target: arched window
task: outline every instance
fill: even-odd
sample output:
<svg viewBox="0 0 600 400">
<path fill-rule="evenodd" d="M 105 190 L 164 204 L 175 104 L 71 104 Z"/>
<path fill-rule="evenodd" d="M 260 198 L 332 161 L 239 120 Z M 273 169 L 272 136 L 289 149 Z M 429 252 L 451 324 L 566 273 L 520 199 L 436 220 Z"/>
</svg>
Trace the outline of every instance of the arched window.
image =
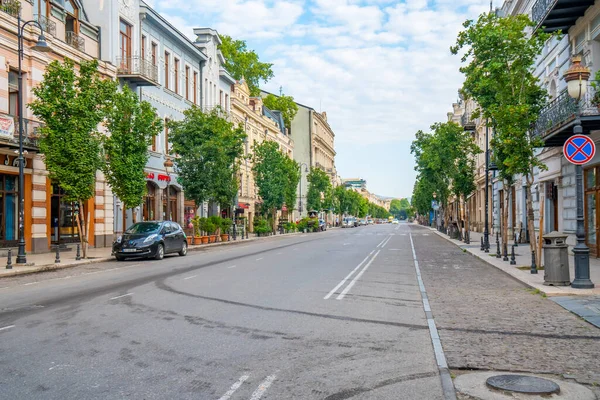
<svg viewBox="0 0 600 400">
<path fill-rule="evenodd" d="M 556 84 L 555 80 L 552 80 L 550 84 L 549 91 L 549 99 L 552 100 L 556 98 L 556 90 L 557 92 Z"/>
</svg>

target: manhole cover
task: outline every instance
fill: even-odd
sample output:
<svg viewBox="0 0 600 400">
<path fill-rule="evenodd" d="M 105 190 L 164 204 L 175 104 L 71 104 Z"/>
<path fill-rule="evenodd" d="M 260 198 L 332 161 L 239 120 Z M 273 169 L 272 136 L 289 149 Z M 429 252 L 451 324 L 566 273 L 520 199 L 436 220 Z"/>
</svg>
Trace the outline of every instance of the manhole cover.
<svg viewBox="0 0 600 400">
<path fill-rule="evenodd" d="M 552 381 L 545 379 L 531 376 L 521 375 L 498 375 L 487 378 L 486 385 L 494 389 L 530 394 L 551 394 L 560 392 L 560 387 Z"/>
</svg>

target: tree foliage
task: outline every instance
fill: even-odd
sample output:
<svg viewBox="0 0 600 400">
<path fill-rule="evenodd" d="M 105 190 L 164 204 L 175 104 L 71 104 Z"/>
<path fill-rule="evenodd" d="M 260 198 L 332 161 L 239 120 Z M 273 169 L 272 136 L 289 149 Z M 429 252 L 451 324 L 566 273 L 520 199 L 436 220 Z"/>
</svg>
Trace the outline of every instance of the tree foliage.
<svg viewBox="0 0 600 400">
<path fill-rule="evenodd" d="M 261 199 L 265 208 L 270 209 L 281 209 L 285 203 L 287 209 L 293 209 L 296 201 L 296 187 L 299 181 L 300 175 L 297 163 L 281 152 L 277 143 L 272 141 L 263 141 L 262 143 L 253 145 L 253 169 L 255 183 L 258 188 L 258 194 Z M 288 176 L 290 177 L 292 182 L 288 182 Z M 295 182 L 295 185 L 290 184 Z"/>
<path fill-rule="evenodd" d="M 284 96 L 286 95 L 276 96 L 270 93 L 263 100 L 264 105 L 268 108 L 272 110 L 276 110 L 281 112 L 285 123 L 285 127 L 289 129 L 291 128 L 291 123 L 298 111 L 298 107 L 294 100 L 293 96 Z"/>
<path fill-rule="evenodd" d="M 176 165 L 179 176 L 179 180 L 189 199 L 194 200 L 197 208 L 206 201 L 213 201 L 223 205 L 230 205 L 238 189 L 237 175 L 238 165 L 237 161 L 243 154 L 243 141 L 246 135 L 241 128 L 235 128 L 233 124 L 222 118 L 219 110 L 213 110 L 209 113 L 203 113 L 199 107 L 192 107 L 184 111 L 184 119 L 180 121 L 171 121 L 169 125 L 171 130 L 169 139 L 172 144 L 172 153 L 177 154 Z"/>
<path fill-rule="evenodd" d="M 527 15 L 500 17 L 493 13 L 481 14 L 477 21 L 467 20 L 463 25 L 465 30 L 459 33 L 456 45 L 450 49 L 455 54 L 463 50 L 461 71 L 465 74 L 463 92 L 479 104 L 481 114 L 493 123 L 497 131 L 491 142 L 494 160 L 499 169 L 500 176 L 509 189 L 516 174 L 524 176 L 527 182 L 527 195 L 528 230 L 533 235 L 530 243 L 532 250 L 536 250 L 531 190 L 534 168 L 546 169 L 545 165 L 536 157 L 536 149 L 542 145 L 540 139 L 529 134 L 530 127 L 535 123 L 547 97 L 546 91 L 539 83 L 534 73 L 535 63 L 545 44 L 554 35 L 539 30 L 531 35 L 536 26 Z"/>
<path fill-rule="evenodd" d="M 332 185 L 328 174 L 319 168 L 311 168 L 311 170 L 307 177 L 308 182 L 307 203 L 308 210 L 315 210 L 319 211 L 330 208 L 332 205 L 325 201 L 325 194 L 329 195 L 329 193 L 332 189 Z"/>
<path fill-rule="evenodd" d="M 391 201 L 389 213 L 396 218 L 401 219 L 405 219 L 413 217 L 413 212 L 412 207 L 407 198 L 402 199 L 394 199 Z"/>
<path fill-rule="evenodd" d="M 97 69 L 98 61 L 82 61 L 77 72 L 73 60 L 66 59 L 63 63 L 54 60 L 47 66 L 42 82 L 32 90 L 36 98 L 28 107 L 45 125 L 41 128 L 40 147 L 51 180 L 59 185 L 64 190 L 65 200 L 77 202 L 78 206 L 77 218 L 84 259 L 87 255 L 88 231 L 87 215 L 94 211 L 86 209 L 85 202 L 95 195 L 96 172 L 101 168 L 101 143 L 98 125 L 104 119 L 106 107 L 109 103 L 116 88 L 113 81 L 102 79 Z"/>
<path fill-rule="evenodd" d="M 245 79 L 249 87 L 251 96 L 259 96 L 260 92 L 259 85 L 260 81 L 266 82 L 274 76 L 272 69 L 273 64 L 261 62 L 257 53 L 253 50 L 248 49 L 245 41 L 241 40 L 235 40 L 229 36 L 225 35 L 219 35 L 222 42 L 220 49 L 225 59 L 225 69 L 237 80 Z"/>
<path fill-rule="evenodd" d="M 112 190 L 123 203 L 126 209 L 135 207 L 141 204 L 146 191 L 146 179 L 144 169 L 149 158 L 148 149 L 153 137 L 161 131 L 163 126 L 161 119 L 157 116 L 156 111 L 148 102 L 139 100 L 138 95 L 125 86 L 122 91 L 114 94 L 112 106 L 107 108 L 106 124 L 111 136 L 103 136 L 103 148 L 106 161 L 103 166 L 103 171 Z"/>
</svg>

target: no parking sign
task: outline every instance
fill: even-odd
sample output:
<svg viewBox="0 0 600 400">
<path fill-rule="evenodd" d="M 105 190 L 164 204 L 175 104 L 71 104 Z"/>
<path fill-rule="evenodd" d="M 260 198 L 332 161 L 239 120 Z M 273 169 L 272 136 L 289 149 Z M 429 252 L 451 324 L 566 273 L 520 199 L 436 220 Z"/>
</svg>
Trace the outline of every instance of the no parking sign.
<svg viewBox="0 0 600 400">
<path fill-rule="evenodd" d="M 563 147 L 563 152 L 567 160 L 573 164 L 578 165 L 584 165 L 593 159 L 596 150 L 594 142 L 587 136 L 583 135 L 573 135 L 565 143 Z"/>
</svg>

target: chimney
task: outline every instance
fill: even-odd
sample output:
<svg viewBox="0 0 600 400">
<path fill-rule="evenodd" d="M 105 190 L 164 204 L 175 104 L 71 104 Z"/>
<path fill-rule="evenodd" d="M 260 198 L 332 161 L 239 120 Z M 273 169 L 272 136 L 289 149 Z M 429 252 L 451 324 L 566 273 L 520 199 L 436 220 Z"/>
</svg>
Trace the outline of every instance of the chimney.
<svg viewBox="0 0 600 400">
<path fill-rule="evenodd" d="M 320 114 L 322 114 L 324 120 L 327 121 L 327 115 L 325 111 L 324 111 Z"/>
</svg>

